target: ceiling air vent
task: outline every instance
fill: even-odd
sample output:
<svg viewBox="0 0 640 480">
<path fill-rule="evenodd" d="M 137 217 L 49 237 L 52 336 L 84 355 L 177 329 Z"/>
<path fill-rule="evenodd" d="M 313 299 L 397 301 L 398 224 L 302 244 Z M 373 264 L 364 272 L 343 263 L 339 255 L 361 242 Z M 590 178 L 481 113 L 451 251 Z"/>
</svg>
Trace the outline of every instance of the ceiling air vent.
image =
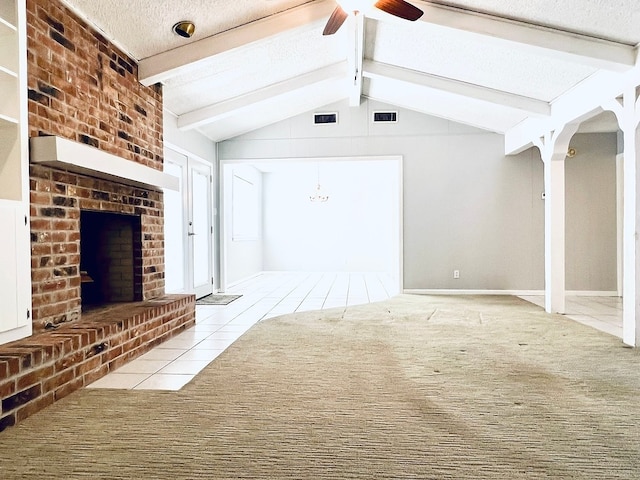
<svg viewBox="0 0 640 480">
<path fill-rule="evenodd" d="M 398 111 L 377 111 L 373 113 L 373 123 L 396 123 L 397 121 Z"/>
<path fill-rule="evenodd" d="M 314 125 L 333 124 L 337 123 L 338 114 L 334 112 L 332 113 L 314 113 Z"/>
</svg>

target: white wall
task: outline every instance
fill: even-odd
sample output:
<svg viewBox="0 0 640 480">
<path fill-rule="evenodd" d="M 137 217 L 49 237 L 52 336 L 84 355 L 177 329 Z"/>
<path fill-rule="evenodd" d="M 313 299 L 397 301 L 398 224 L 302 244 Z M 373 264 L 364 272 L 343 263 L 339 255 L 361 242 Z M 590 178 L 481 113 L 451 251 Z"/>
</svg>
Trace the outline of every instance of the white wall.
<svg viewBox="0 0 640 480">
<path fill-rule="evenodd" d="M 461 289 L 542 290 L 544 286 L 544 206 L 541 197 L 543 190 L 543 167 L 538 150 L 531 149 L 512 157 L 504 157 L 504 137 L 411 111 L 366 101 L 358 108 L 351 108 L 344 102 L 326 106 L 322 111 L 338 111 L 340 124 L 332 126 L 313 126 L 311 112 L 219 144 L 220 159 L 245 159 L 385 155 L 401 155 L 403 159 L 403 211 L 404 289 Z M 398 110 L 398 122 L 394 124 L 371 124 L 372 111 L 378 109 Z M 596 283 L 586 282 L 580 287 L 588 290 L 601 289 Z M 453 279 L 453 270 L 460 270 L 460 279 Z M 598 201 L 598 192 L 594 191 L 594 201 Z M 575 274 L 567 271 L 568 278 Z"/>
<path fill-rule="evenodd" d="M 566 258 L 567 270 L 566 290 L 617 291 L 616 248 L 616 163 L 617 137 L 615 133 L 598 133 L 596 134 L 576 134 L 569 145 L 576 150 L 576 156 L 565 159 L 566 209 Z"/>
<path fill-rule="evenodd" d="M 239 238 L 234 235 L 234 214 L 228 214 L 224 215 L 223 244 L 224 269 L 225 285 L 228 286 L 250 277 L 263 271 L 262 234 L 262 173 L 248 165 L 234 165 L 222 164 L 223 190 L 223 207 L 226 212 L 232 212 L 233 208 L 234 188 L 234 182 L 240 182 L 245 181 L 251 183 L 256 189 L 256 203 L 255 208 L 259 214 L 255 228 L 256 236 Z"/>
<path fill-rule="evenodd" d="M 190 153 L 213 164 L 216 162 L 216 144 L 205 136 L 194 130 L 183 131 L 178 129 L 176 116 L 170 112 L 163 110 L 163 138 L 165 143 L 178 151 L 182 150 Z"/>
<path fill-rule="evenodd" d="M 399 257 L 399 161 L 392 160 L 366 161 L 316 162 L 281 168 L 274 172 L 264 174 L 264 226 L 263 230 L 264 270 L 277 271 L 352 271 L 397 273 Z M 330 195 L 326 203 L 313 203 L 308 199 L 315 189 L 319 170 L 322 189 Z"/>
</svg>

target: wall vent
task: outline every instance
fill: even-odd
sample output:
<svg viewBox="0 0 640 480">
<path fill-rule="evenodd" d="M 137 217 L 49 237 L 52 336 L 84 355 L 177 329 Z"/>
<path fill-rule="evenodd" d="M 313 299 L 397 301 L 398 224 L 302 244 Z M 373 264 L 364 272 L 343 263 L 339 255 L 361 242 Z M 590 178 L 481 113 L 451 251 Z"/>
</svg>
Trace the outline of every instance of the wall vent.
<svg viewBox="0 0 640 480">
<path fill-rule="evenodd" d="M 397 123 L 398 111 L 377 111 L 373 113 L 373 123 Z"/>
<path fill-rule="evenodd" d="M 338 114 L 335 112 L 331 112 L 327 113 L 314 113 L 314 124 L 318 125 L 329 124 L 336 124 L 338 119 Z"/>
</svg>

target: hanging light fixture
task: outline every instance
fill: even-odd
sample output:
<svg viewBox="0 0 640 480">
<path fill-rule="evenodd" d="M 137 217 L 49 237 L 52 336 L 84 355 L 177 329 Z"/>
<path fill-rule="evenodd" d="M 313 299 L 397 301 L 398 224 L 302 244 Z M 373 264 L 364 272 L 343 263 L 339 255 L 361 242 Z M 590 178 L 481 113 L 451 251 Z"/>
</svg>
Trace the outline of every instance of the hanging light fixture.
<svg viewBox="0 0 640 480">
<path fill-rule="evenodd" d="M 329 197 L 327 193 L 323 191 L 320 182 L 320 174 L 319 163 L 317 169 L 317 184 L 316 188 L 313 192 L 309 197 L 310 201 L 314 203 L 322 203 L 328 201 Z"/>
</svg>

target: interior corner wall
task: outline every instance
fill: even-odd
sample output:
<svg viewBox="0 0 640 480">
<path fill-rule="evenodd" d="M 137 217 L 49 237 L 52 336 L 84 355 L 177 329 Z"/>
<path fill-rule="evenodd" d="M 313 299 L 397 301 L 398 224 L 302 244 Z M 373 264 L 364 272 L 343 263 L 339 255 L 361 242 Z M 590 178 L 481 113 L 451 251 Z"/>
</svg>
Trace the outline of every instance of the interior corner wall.
<svg viewBox="0 0 640 480">
<path fill-rule="evenodd" d="M 351 108 L 346 101 L 330 105 L 318 110 L 338 112 L 339 124 L 331 126 L 313 126 L 313 111 L 218 144 L 218 152 L 220 160 L 229 160 L 398 155 L 403 156 L 403 269 L 405 289 L 542 290 L 544 286 L 544 238 L 543 165 L 537 150 L 531 149 L 511 157 L 504 156 L 504 136 L 368 100 L 358 108 Z M 374 125 L 371 120 L 373 110 L 398 110 L 398 123 Z M 460 278 L 454 279 L 453 270 L 460 271 Z"/>
<path fill-rule="evenodd" d="M 586 291 L 613 292 L 617 291 L 617 262 L 616 172 L 617 133 L 591 133 L 589 134 L 576 134 L 569 145 L 576 150 L 576 156 L 565 159 L 566 216 L 566 289 L 570 291 Z"/>
<path fill-rule="evenodd" d="M 163 119 L 164 142 L 171 146 L 192 154 L 215 165 L 216 159 L 216 143 L 198 132 L 194 130 L 178 130 L 177 117 L 169 111 L 163 110 Z"/>
</svg>

